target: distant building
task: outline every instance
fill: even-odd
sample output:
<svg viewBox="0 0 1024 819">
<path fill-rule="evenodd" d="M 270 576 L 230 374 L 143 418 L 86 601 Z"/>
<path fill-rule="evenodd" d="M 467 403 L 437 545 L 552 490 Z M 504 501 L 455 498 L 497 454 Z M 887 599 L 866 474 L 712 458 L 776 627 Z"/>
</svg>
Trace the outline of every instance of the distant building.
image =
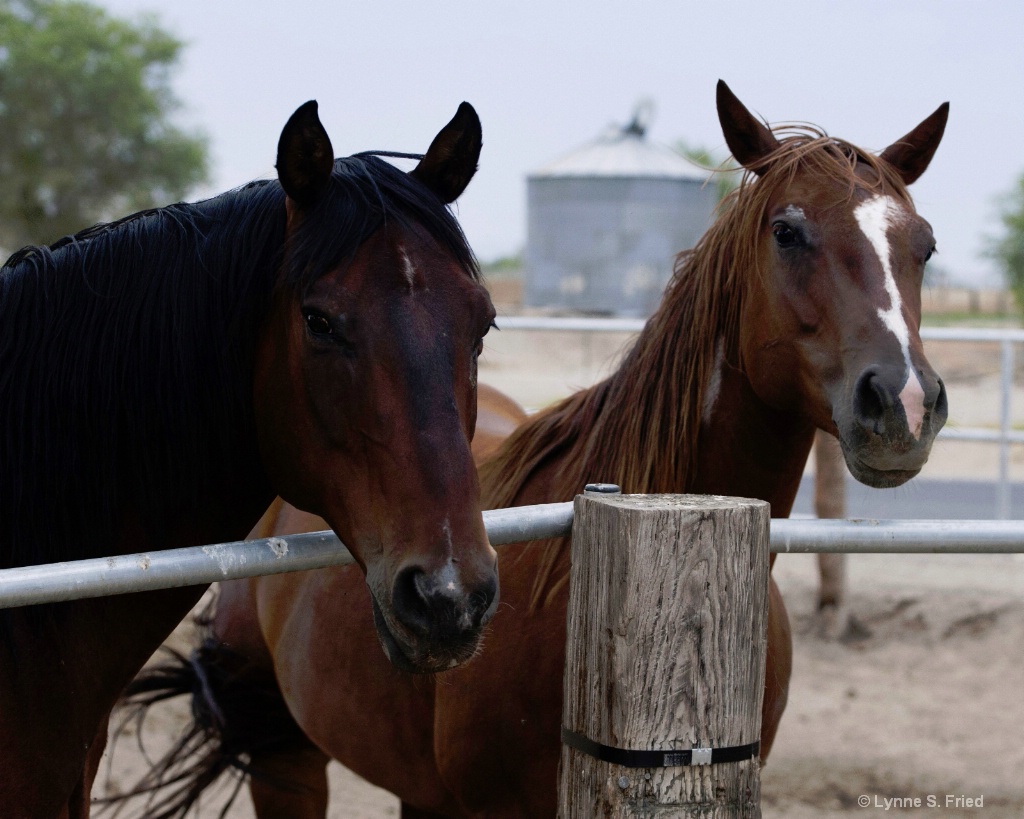
<svg viewBox="0 0 1024 819">
<path fill-rule="evenodd" d="M 667 147 L 648 142 L 638 116 L 628 127 L 614 127 L 594 141 L 530 174 L 527 180 L 528 215 L 524 302 L 527 307 L 547 307 L 559 310 L 644 317 L 654 311 L 670 278 L 675 254 L 694 245 L 710 224 L 717 201 L 716 185 L 706 183 L 709 175 Z"/>
</svg>

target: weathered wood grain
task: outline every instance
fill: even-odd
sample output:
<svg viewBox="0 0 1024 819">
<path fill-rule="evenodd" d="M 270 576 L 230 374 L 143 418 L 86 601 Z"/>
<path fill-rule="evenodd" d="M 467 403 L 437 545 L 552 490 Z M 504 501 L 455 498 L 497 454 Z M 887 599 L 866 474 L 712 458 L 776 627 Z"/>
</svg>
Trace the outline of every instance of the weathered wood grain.
<svg viewBox="0 0 1024 819">
<path fill-rule="evenodd" d="M 677 750 L 744 745 L 758 739 L 765 664 L 770 512 L 767 503 L 752 500 L 702 496 L 633 496 L 589 494 L 576 498 L 563 725 L 601 744 L 632 750 Z M 605 817 L 760 817 L 759 761 L 667 768 L 628 768 L 604 762 L 563 746 L 559 814 L 565 819 Z"/>
</svg>

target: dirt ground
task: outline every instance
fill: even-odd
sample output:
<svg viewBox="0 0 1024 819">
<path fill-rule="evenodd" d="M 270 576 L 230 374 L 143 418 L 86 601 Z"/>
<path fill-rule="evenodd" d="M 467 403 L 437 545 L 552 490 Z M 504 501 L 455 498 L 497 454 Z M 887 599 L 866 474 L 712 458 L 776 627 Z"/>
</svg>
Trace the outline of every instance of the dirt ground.
<svg viewBox="0 0 1024 819">
<path fill-rule="evenodd" d="M 780 556 L 775 570 L 795 628 L 795 666 L 789 703 L 774 750 L 762 778 L 763 815 L 768 819 L 825 819 L 848 816 L 1024 818 L 1024 556 L 856 556 L 848 563 L 852 631 L 840 642 L 822 639 L 815 610 L 816 572 L 814 555 Z M 480 379 L 510 392 L 528 407 L 540 406 L 607 373 L 626 336 L 593 336 L 586 338 L 506 332 L 489 337 Z M 998 348 L 981 345 L 932 344 L 928 354 L 950 388 L 951 424 L 994 425 L 998 417 Z M 333 764 L 330 819 L 380 819 L 398 816 L 397 800 Z M 925 475 L 992 479 L 997 473 L 997 450 L 991 445 L 938 442 Z M 144 768 L 144 759 L 131 739 L 123 739 L 99 777 L 94 795 L 126 787 Z M 146 743 L 154 750 L 179 728 L 187 709 L 181 704 L 154 715 Z M 198 817 L 218 817 L 221 800 L 214 794 L 201 805 Z M 244 790 L 227 819 L 253 816 Z M 1013 452 L 1011 475 L 1024 480 L 1024 447 Z M 957 798 L 982 799 L 982 807 L 956 807 Z M 1014 407 L 1024 409 L 1020 388 L 1014 396 Z M 188 639 L 184 626 L 177 639 Z"/>
</svg>

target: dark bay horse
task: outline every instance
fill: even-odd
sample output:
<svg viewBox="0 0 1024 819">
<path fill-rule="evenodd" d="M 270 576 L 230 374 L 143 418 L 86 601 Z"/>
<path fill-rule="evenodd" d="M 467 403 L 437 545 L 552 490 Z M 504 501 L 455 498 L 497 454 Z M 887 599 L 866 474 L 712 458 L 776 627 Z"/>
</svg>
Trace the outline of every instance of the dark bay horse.
<svg viewBox="0 0 1024 819">
<path fill-rule="evenodd" d="M 932 230 L 915 211 L 906 187 L 924 173 L 941 139 L 948 112 L 946 104 L 877 157 L 808 126 L 768 130 L 720 82 L 717 109 L 727 144 L 747 173 L 716 222 L 694 249 L 681 254 L 663 301 L 614 375 L 527 420 L 481 468 L 483 504 L 491 508 L 571 499 L 589 481 L 616 482 L 627 492 L 697 492 L 768 499 L 776 517 L 789 513 L 817 427 L 839 438 L 850 472 L 871 487 L 899 486 L 920 471 L 947 413 L 944 387 L 926 360 L 919 335 L 920 291 L 925 263 L 935 248 Z M 500 547 L 503 605 L 481 654 L 461 668 L 431 678 L 413 677 L 387 664 L 378 650 L 359 577 L 345 569 L 266 578 L 237 585 L 219 600 L 210 637 L 190 659 L 181 658 L 137 681 L 139 707 L 173 694 L 195 692 L 192 712 L 201 716 L 181 750 L 207 742 L 199 759 L 169 758 L 154 780 L 184 775 L 168 805 L 184 806 L 208 780 L 232 764 L 253 775 L 250 784 L 259 816 L 323 817 L 327 801 L 325 767 L 330 756 L 402 798 L 404 817 L 544 817 L 556 814 L 569 549 L 567 541 Z M 772 580 L 761 748 L 768 756 L 785 706 L 791 670 L 791 639 L 785 607 Z M 337 632 L 329 624 L 361 618 L 361 627 Z"/>
<path fill-rule="evenodd" d="M 527 417 L 527 413 L 518 402 L 486 384 L 480 383 L 477 389 L 477 407 L 476 426 L 471 445 L 471 451 L 474 461 L 478 464 L 488 459 L 504 441 Z M 300 511 L 279 497 L 273 502 L 250 534 L 251 538 L 262 538 L 280 535 L 321 531 L 328 528 L 326 521 L 315 513 Z M 218 583 L 223 594 L 230 595 L 248 586 L 249 579 Z"/>
<path fill-rule="evenodd" d="M 477 113 L 465 103 L 408 174 L 371 153 L 336 160 L 312 101 L 298 109 L 281 132 L 277 156 L 278 180 L 259 181 L 201 203 L 152 210 L 89 229 L 47 247 L 22 249 L 0 269 L 0 568 L 233 540 L 244 537 L 276 494 L 323 516 L 358 558 L 381 637 L 404 667 L 435 671 L 469 657 L 496 604 L 496 558 L 482 526 L 478 480 L 470 449 L 476 409 L 476 360 L 494 312 L 471 251 L 449 207 L 475 174 L 482 140 Z M 203 593 L 197 587 L 0 611 L 0 815 L 14 819 L 87 816 L 91 782 L 105 743 L 108 714 L 127 683 Z"/>
</svg>

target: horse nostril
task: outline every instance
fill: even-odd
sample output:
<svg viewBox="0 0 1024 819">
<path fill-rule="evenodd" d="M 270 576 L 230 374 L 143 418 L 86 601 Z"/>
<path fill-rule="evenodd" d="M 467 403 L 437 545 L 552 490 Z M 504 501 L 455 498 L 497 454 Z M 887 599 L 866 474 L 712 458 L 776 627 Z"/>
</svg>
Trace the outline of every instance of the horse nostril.
<svg viewBox="0 0 1024 819">
<path fill-rule="evenodd" d="M 859 423 L 879 435 L 883 435 L 885 431 L 885 418 L 887 413 L 891 411 L 893 404 L 893 399 L 876 372 L 868 370 L 860 376 L 855 387 L 853 405 L 855 415 Z"/>
<path fill-rule="evenodd" d="M 937 418 L 944 422 L 948 414 L 948 402 L 946 390 L 943 382 L 941 378 L 937 378 L 938 388 L 938 393 L 931 410 Z"/>
<path fill-rule="evenodd" d="M 421 592 L 422 578 L 426 576 L 422 569 L 411 567 L 400 571 L 395 580 L 392 601 L 394 610 L 399 619 L 408 629 L 421 636 L 426 636 L 431 632 L 432 620 L 431 608 L 428 601 Z"/>
<path fill-rule="evenodd" d="M 420 636 L 441 639 L 452 638 L 479 630 L 483 625 L 497 594 L 497 578 L 489 578 L 467 594 L 459 578 L 450 567 L 431 575 L 418 567 L 410 567 L 401 571 L 396 578 L 393 594 L 393 604 L 396 614 L 405 626 Z"/>
<path fill-rule="evenodd" d="M 470 613 L 472 620 L 472 627 L 476 629 L 485 625 L 490 619 L 498 593 L 498 575 L 493 572 L 470 596 Z"/>
</svg>

